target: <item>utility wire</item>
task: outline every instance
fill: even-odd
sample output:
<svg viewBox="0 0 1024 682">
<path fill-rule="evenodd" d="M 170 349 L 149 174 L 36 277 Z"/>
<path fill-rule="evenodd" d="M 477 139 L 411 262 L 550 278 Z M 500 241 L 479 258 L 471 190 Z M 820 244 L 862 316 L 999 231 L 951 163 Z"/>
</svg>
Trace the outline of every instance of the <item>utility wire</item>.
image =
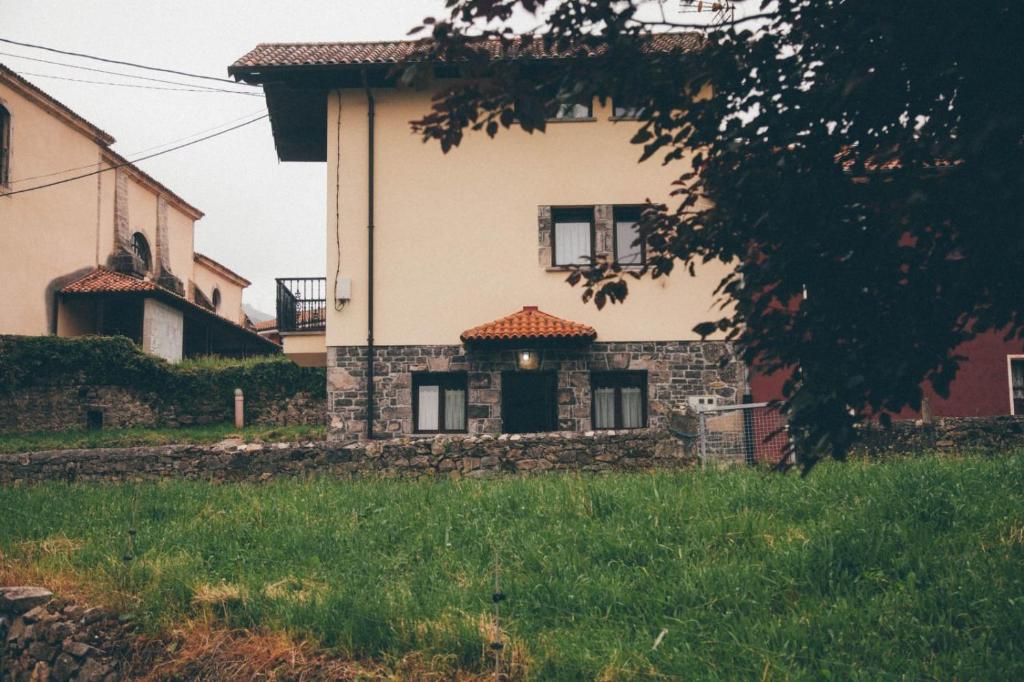
<svg viewBox="0 0 1024 682">
<path fill-rule="evenodd" d="M 219 132 L 148 155 L 91 172 L 65 179 L 37 186 L 5 193 L 0 193 L 0 198 L 39 190 L 96 175 L 152 158 L 205 141 L 251 124 L 268 117 L 268 113 Z"/>
<path fill-rule="evenodd" d="M 209 76 L 158 67 L 154 67 L 131 62 L 117 60 L 81 53 L 63 50 L 45 46 L 15 41 L 10 39 L 0 37 L 0 42 L 6 43 L 23 47 L 42 50 L 55 53 L 125 66 L 195 78 L 228 83 L 235 85 L 249 85 L 229 79 Z"/>
<path fill-rule="evenodd" d="M 256 116 L 262 110 L 257 110 L 214 126 L 201 130 L 179 138 L 128 153 L 122 155 L 126 157 L 131 157 L 191 139 L 209 132 L 215 131 L 240 121 Z M 95 163 L 69 168 L 39 175 L 20 178 L 10 180 L 11 184 L 19 184 L 25 182 L 54 176 L 95 167 Z"/>
<path fill-rule="evenodd" d="M 186 83 L 179 81 L 155 78 L 145 76 L 90 67 L 64 62 L 49 60 L 12 53 L 0 51 L 0 55 L 20 59 L 53 65 L 99 73 L 160 83 L 205 89 L 213 91 L 234 92 L 241 94 L 255 94 L 248 92 L 238 91 L 198 84 Z M 246 85 L 241 83 L 237 84 Z"/>
<path fill-rule="evenodd" d="M 18 75 L 53 79 L 73 82 L 142 89 L 164 91 L 171 91 L 216 94 L 236 94 L 240 95 L 262 97 L 261 93 L 241 92 L 204 88 L 188 88 L 156 86 L 127 83 L 120 83 L 108 81 L 100 81 L 74 78 L 56 75 L 35 73 L 18 71 Z"/>
</svg>

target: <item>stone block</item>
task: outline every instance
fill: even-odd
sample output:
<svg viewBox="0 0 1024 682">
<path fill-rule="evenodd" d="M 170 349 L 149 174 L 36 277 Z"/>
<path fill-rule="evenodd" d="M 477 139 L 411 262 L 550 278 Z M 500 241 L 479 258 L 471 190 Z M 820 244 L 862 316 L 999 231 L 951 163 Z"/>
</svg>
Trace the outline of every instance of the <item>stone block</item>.
<svg viewBox="0 0 1024 682">
<path fill-rule="evenodd" d="M 40 605 L 45 604 L 52 599 L 52 592 L 43 588 L 28 586 L 0 587 L 0 612 L 19 614 L 27 612 Z"/>
</svg>

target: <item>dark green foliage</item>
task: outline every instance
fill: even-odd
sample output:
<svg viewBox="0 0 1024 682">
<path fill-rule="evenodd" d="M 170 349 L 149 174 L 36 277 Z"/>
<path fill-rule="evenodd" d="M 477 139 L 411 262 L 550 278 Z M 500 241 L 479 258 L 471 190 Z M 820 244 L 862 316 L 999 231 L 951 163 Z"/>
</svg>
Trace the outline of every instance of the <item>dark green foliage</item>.
<svg viewBox="0 0 1024 682">
<path fill-rule="evenodd" d="M 449 151 L 474 129 L 494 136 L 503 126 L 544 131 L 544 113 L 555 103 L 582 97 L 618 97 L 644 106 L 635 138 L 639 158 L 680 164 L 674 187 L 650 187 L 652 197 L 674 193 L 669 204 L 650 205 L 640 229 L 652 254 L 646 271 L 656 278 L 715 259 L 736 266 L 718 287 L 727 314 L 697 327 L 697 334 L 720 332 L 737 341 L 747 361 L 765 370 L 795 371 L 784 388 L 790 424 L 806 467 L 824 453 L 842 457 L 855 436 L 854 424 L 868 416 L 920 407 L 922 381 L 944 396 L 962 361 L 954 349 L 977 334 L 996 331 L 1019 337 L 1024 329 L 1018 271 L 1024 255 L 1024 58 L 1018 44 L 1024 31 L 1024 2 L 997 0 L 972 6 L 928 0 L 740 0 L 735 23 L 709 31 L 700 51 L 650 54 L 642 49 L 652 32 L 685 27 L 638 13 L 639 0 L 448 0 L 446 16 L 426 23 L 433 37 L 428 54 L 446 57 L 468 77 L 441 94 L 414 128 Z M 486 61 L 471 34 L 509 40 L 508 22 L 516 10 L 538 11 L 536 40 L 565 54 L 599 50 L 598 57 L 550 60 L 541 67 L 526 60 Z M 603 262 L 571 276 L 599 306 L 624 300 L 631 273 Z M 408 82 L 429 81 L 431 74 L 421 53 L 403 74 Z M 714 96 L 697 96 L 710 83 Z"/>
<path fill-rule="evenodd" d="M 877 464 L 821 465 L 807 477 L 767 475 L 748 470 L 446 482 L 287 480 L 260 486 L 183 481 L 138 485 L 56 484 L 0 489 L 0 568 L 23 561 L 80 581 L 153 627 L 177 627 L 185 617 L 236 627 L 269 628 L 311 638 L 351 656 L 397 660 L 411 653 L 486 672 L 483 630 L 492 608 L 494 558 L 500 556 L 503 628 L 534 680 L 767 679 L 1022 679 L 1024 663 L 1024 454 L 1003 457 L 954 460 L 928 457 Z M 134 560 L 123 562 L 127 528 L 137 528 Z M 234 595 L 204 607 L 203 591 L 212 586 Z"/>
<path fill-rule="evenodd" d="M 172 366 L 161 359 L 144 354 L 129 338 L 89 336 L 66 338 L 51 336 L 0 336 L 0 394 L 9 393 L 30 386 L 57 384 L 76 384 L 130 386 L 145 390 L 158 390 L 165 387 L 172 371 Z"/>
<path fill-rule="evenodd" d="M 242 388 L 248 400 L 264 400 L 307 392 L 314 398 L 326 398 L 326 377 L 323 368 L 302 368 L 280 355 L 240 360 L 188 361 L 176 366 L 144 353 L 130 340 L 124 337 L 40 337 L 0 336 L 0 396 L 26 387 L 55 385 L 120 386 L 155 395 L 163 402 L 176 405 L 186 412 L 204 404 L 229 404 L 235 388 Z"/>
</svg>

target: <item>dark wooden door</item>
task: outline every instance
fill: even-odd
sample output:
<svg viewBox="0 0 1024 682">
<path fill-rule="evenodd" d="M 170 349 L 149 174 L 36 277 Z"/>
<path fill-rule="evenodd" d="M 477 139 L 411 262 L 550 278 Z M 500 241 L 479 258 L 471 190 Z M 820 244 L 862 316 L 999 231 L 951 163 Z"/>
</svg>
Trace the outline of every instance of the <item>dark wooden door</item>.
<svg viewBox="0 0 1024 682">
<path fill-rule="evenodd" d="M 502 430 L 506 433 L 531 433 L 557 430 L 557 408 L 556 404 L 557 380 L 555 372 L 503 372 L 501 389 L 502 393 Z"/>
</svg>

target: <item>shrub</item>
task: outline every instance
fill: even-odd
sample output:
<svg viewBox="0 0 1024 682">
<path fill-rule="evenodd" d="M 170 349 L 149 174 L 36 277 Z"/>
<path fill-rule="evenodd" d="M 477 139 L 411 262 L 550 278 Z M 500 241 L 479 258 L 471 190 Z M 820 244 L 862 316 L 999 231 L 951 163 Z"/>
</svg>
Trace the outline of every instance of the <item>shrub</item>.
<svg viewBox="0 0 1024 682">
<path fill-rule="evenodd" d="M 176 405 L 185 410 L 211 401 L 222 402 L 231 396 L 235 388 L 242 388 L 248 399 L 272 399 L 304 392 L 315 398 L 326 398 L 326 372 L 321 368 L 302 368 L 282 356 L 265 356 L 242 359 L 203 358 L 174 365 L 143 352 L 128 338 L 91 336 L 74 338 L 9 336 L 0 335 L 0 395 L 8 395 L 29 387 L 56 385 L 118 386 L 159 395 L 161 401 Z"/>
</svg>

